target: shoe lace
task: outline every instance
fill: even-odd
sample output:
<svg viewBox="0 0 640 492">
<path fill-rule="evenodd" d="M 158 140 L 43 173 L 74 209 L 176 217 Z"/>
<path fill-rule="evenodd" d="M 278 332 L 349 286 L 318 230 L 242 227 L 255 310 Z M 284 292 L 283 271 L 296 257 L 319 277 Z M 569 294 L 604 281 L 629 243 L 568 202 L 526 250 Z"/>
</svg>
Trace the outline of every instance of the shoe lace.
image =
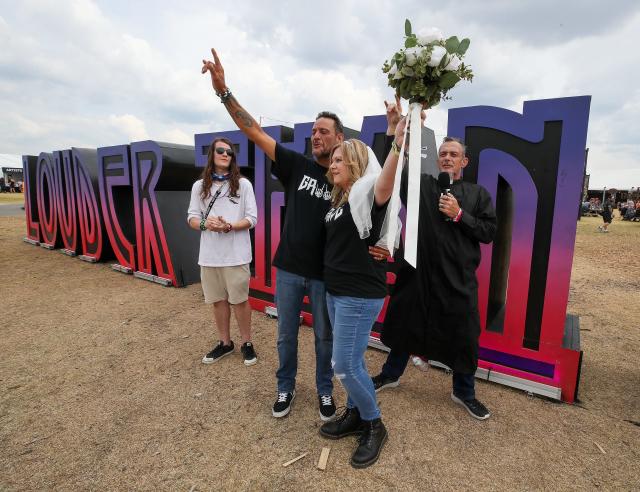
<svg viewBox="0 0 640 492">
<path fill-rule="evenodd" d="M 287 392 L 281 392 L 283 393 L 278 393 L 278 395 L 277 402 L 282 403 L 282 402 L 286 402 L 288 394 Z"/>
<path fill-rule="evenodd" d="M 332 405 L 333 401 L 332 400 L 332 396 L 330 395 L 321 395 L 320 398 L 322 407 L 323 406 Z"/>
<path fill-rule="evenodd" d="M 210 356 L 212 356 L 219 352 L 221 349 L 222 351 L 223 343 L 222 341 L 219 341 L 212 349 L 207 355 Z"/>
<path fill-rule="evenodd" d="M 359 438 L 358 441 L 360 445 L 363 445 L 370 446 L 372 442 L 373 438 L 373 425 L 370 423 L 368 423 L 364 425 L 363 432 Z"/>
<path fill-rule="evenodd" d="M 341 422 L 345 420 L 349 414 L 351 409 L 345 406 L 341 406 L 336 409 L 334 422 Z"/>
</svg>

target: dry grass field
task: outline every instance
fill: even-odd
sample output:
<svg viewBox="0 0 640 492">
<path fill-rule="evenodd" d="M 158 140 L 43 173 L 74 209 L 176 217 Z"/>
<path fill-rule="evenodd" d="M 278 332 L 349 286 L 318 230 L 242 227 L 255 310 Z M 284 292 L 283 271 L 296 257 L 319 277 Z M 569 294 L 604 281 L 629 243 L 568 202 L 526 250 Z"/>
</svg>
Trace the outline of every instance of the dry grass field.
<svg viewBox="0 0 640 492">
<path fill-rule="evenodd" d="M 18 204 L 18 203 L 22 204 L 24 201 L 24 193 L 0 193 L 0 205 L 8 203 L 13 204 Z"/>
<path fill-rule="evenodd" d="M 478 395 L 493 412 L 489 421 L 477 422 L 450 401 L 450 376 L 434 368 L 424 372 L 410 366 L 399 387 L 379 393 L 380 406 L 391 435 L 377 465 L 358 471 L 347 464 L 356 440 L 324 441 L 318 434 L 319 421 L 314 384 L 313 336 L 307 328 L 301 331 L 297 397 L 289 417 L 275 420 L 269 411 L 275 396 L 276 322 L 254 312 L 255 341 L 259 364 L 245 368 L 238 353 L 205 367 L 199 360 L 214 342 L 211 313 L 203 303 L 199 284 L 182 289 L 166 288 L 112 271 L 107 264 L 93 265 L 21 242 L 25 231 L 24 218 L 0 217 L 0 257 L 2 317 L 0 323 L 0 490 L 443 490 L 639 490 L 640 482 L 640 223 L 614 221 L 609 234 L 596 233 L 599 217 L 579 221 L 568 312 L 580 315 L 584 355 L 579 404 L 566 406 L 491 383 L 478 382 Z M 378 372 L 385 354 L 371 349 L 367 355 L 370 372 Z M 326 472 L 315 468 L 322 446 L 332 447 Z M 286 468 L 281 465 L 304 452 L 306 457 Z M 336 384 L 335 396 L 343 404 L 345 392 Z"/>
</svg>

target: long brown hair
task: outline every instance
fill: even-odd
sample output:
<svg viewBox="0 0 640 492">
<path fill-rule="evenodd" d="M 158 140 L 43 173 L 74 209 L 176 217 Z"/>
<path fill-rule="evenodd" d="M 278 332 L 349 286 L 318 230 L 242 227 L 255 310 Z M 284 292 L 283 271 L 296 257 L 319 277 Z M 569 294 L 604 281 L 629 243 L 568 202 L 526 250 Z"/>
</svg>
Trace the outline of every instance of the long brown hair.
<svg viewBox="0 0 640 492">
<path fill-rule="evenodd" d="M 235 149 L 231 141 L 222 137 L 214 139 L 208 150 L 207 164 L 203 171 L 201 177 L 203 181 L 201 196 L 203 200 L 211 196 L 211 189 L 213 182 L 212 174 L 215 172 L 215 165 L 214 163 L 215 149 L 217 143 L 222 142 L 228 145 L 234 152 L 230 159 L 229 170 L 229 196 L 234 197 L 238 197 L 239 181 L 242 176 L 237 165 Z"/>
<path fill-rule="evenodd" d="M 330 157 L 331 159 L 336 149 L 340 148 L 342 152 L 342 157 L 348 173 L 349 185 L 353 185 L 359 178 L 363 176 L 368 163 L 368 153 L 366 145 L 358 139 L 349 139 L 337 144 L 331 150 Z M 350 190 L 334 186 L 331 195 L 331 203 L 332 207 L 337 208 L 347 202 Z M 329 169 L 326 174 L 329 182 L 333 185 L 333 177 Z"/>
</svg>

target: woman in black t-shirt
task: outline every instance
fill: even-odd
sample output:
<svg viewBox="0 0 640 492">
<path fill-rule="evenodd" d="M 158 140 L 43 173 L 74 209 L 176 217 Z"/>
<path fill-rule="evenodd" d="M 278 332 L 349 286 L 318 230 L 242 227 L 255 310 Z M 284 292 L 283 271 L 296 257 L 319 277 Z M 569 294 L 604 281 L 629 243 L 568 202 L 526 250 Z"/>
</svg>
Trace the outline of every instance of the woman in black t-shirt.
<svg viewBox="0 0 640 492">
<path fill-rule="evenodd" d="M 333 185 L 331 210 L 325 216 L 326 238 L 324 260 L 324 276 L 327 293 L 327 305 L 333 330 L 333 354 L 334 374 L 342 383 L 348 395 L 345 412 L 334 421 L 324 424 L 320 429 L 320 434 L 325 437 L 335 439 L 351 435 L 360 435 L 359 444 L 351 458 L 352 467 L 362 468 L 375 463 L 387 438 L 387 431 L 381 420 L 374 387 L 366 367 L 364 355 L 368 344 L 370 330 L 381 310 L 387 293 L 385 264 L 374 260 L 367 248 L 378 242 L 383 228 L 396 227 L 396 220 L 386 210 L 392 191 L 404 127 L 404 119 L 397 128 L 394 144 L 382 170 L 369 148 L 361 141 L 353 139 L 342 142 L 332 149 L 331 162 L 327 175 Z M 354 187 L 358 179 L 363 181 Z"/>
</svg>

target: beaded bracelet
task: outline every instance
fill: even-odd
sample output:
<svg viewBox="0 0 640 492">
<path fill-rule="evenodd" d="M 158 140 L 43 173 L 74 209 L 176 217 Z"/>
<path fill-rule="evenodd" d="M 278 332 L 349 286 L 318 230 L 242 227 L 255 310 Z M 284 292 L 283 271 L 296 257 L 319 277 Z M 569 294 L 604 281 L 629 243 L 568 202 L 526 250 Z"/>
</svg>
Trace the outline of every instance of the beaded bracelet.
<svg viewBox="0 0 640 492">
<path fill-rule="evenodd" d="M 395 140 L 392 143 L 391 147 L 391 151 L 396 155 L 399 155 L 401 150 Z"/>
<path fill-rule="evenodd" d="M 206 230 L 205 221 L 205 219 L 202 219 L 200 222 L 200 223 L 199 227 L 201 231 L 202 231 Z"/>
<path fill-rule="evenodd" d="M 223 92 L 219 93 L 220 92 L 216 92 L 216 94 L 220 99 L 221 103 L 226 103 L 228 99 L 232 96 L 232 94 L 229 88 L 226 88 Z"/>
</svg>

